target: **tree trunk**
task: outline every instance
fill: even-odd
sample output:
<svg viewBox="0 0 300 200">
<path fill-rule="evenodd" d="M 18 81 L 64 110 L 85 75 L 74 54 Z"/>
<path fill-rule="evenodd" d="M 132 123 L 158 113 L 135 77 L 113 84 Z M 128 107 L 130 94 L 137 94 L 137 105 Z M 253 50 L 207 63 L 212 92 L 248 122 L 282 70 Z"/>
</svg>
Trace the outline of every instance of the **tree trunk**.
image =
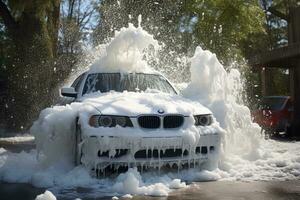
<svg viewBox="0 0 300 200">
<path fill-rule="evenodd" d="M 53 41 L 50 37 L 47 29 L 47 25 L 42 17 L 37 16 L 34 10 L 25 10 L 23 13 L 21 18 L 18 22 L 19 25 L 10 30 L 14 47 L 11 53 L 11 62 L 8 71 L 8 87 L 9 93 L 7 113 L 9 113 L 8 120 L 8 124 L 9 128 L 16 130 L 27 128 L 31 125 L 30 123 L 36 116 L 40 109 L 46 106 L 49 102 L 49 94 L 53 72 L 52 66 L 53 56 Z"/>
</svg>

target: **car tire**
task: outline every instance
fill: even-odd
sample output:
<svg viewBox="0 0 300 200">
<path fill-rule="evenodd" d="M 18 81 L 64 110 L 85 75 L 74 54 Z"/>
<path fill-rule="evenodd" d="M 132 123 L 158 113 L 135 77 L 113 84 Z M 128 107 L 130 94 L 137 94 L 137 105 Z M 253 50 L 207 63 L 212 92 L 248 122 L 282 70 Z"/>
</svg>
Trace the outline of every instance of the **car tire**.
<svg viewBox="0 0 300 200">
<path fill-rule="evenodd" d="M 79 148 L 79 147 L 81 140 L 81 127 L 79 123 L 79 119 L 77 116 L 76 121 L 76 128 L 75 135 L 74 150 L 75 154 L 74 152 L 74 160 L 75 166 L 80 165 L 81 163 L 81 148 Z"/>
<path fill-rule="evenodd" d="M 286 135 L 287 136 L 291 136 L 292 134 L 292 127 L 290 123 L 286 123 L 285 127 L 285 131 L 284 131 Z"/>
</svg>

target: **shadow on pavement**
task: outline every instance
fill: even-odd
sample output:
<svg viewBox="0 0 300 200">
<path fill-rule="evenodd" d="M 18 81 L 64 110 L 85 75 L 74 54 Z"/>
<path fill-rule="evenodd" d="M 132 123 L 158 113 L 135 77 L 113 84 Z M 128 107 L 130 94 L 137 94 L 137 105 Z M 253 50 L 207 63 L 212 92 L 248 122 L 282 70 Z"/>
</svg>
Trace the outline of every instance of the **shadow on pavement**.
<svg viewBox="0 0 300 200">
<path fill-rule="evenodd" d="M 5 183 L 0 183 L 0 199 L 3 200 L 34 200 L 36 196 L 40 194 L 45 192 L 45 189 L 40 188 L 36 188 L 32 186 L 29 184 L 23 184 Z"/>
</svg>

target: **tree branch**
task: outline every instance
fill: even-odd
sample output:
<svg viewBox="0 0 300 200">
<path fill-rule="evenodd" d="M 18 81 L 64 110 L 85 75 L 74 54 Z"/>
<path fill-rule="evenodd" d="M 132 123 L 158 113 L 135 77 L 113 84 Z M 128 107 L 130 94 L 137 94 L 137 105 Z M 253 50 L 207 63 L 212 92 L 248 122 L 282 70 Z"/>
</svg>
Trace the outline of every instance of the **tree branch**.
<svg viewBox="0 0 300 200">
<path fill-rule="evenodd" d="M 14 29 L 16 26 L 16 22 L 8 8 L 6 4 L 1 0 L 0 1 L 0 17 L 2 18 L 5 25 L 9 30 Z"/>
<path fill-rule="evenodd" d="M 74 8 L 75 0 L 69 0 L 69 4 L 68 17 L 69 21 L 71 18 L 72 20 Z"/>
<path fill-rule="evenodd" d="M 285 14 L 279 11 L 272 7 L 269 7 L 267 11 L 271 12 L 272 14 L 278 17 L 287 21 L 289 21 L 288 16 Z"/>
</svg>

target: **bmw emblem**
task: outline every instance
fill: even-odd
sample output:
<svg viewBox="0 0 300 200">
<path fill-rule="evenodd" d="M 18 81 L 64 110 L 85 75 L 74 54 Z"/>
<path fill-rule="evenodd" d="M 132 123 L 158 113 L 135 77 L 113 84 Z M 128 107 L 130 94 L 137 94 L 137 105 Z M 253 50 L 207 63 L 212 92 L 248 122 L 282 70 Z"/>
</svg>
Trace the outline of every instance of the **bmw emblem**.
<svg viewBox="0 0 300 200">
<path fill-rule="evenodd" d="M 164 112 L 164 110 L 163 109 L 159 109 L 157 112 L 160 114 L 163 114 Z"/>
</svg>

